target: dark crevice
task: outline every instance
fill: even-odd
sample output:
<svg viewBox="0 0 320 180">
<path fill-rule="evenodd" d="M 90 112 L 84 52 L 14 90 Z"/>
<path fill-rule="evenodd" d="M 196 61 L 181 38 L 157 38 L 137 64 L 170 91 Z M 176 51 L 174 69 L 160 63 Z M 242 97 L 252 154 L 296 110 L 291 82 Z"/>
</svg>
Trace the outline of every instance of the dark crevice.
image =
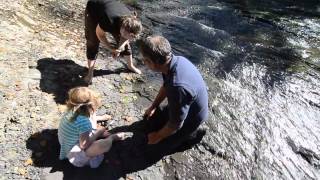
<svg viewBox="0 0 320 180">
<path fill-rule="evenodd" d="M 288 138 L 287 137 L 287 142 L 290 147 L 292 148 L 293 152 L 299 155 L 306 161 L 311 165 L 318 169 L 320 169 L 320 156 L 313 151 L 301 146 L 297 147 L 297 146 L 292 139 Z"/>
</svg>

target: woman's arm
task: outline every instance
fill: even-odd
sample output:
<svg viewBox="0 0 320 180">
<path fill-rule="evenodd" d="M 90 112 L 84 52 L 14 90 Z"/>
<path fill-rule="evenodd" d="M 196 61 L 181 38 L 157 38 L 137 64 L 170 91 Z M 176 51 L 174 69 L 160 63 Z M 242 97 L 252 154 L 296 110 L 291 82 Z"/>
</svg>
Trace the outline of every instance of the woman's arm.
<svg viewBox="0 0 320 180">
<path fill-rule="evenodd" d="M 125 46 L 127 43 L 130 47 L 129 40 L 126 40 L 123 42 L 122 43 L 120 42 L 121 43 L 118 48 L 117 49 L 121 52 L 125 50 Z"/>
<path fill-rule="evenodd" d="M 108 49 L 112 51 L 113 50 L 105 35 L 105 31 L 102 29 L 101 28 L 99 25 L 99 23 L 96 28 L 96 34 L 101 43 Z"/>
</svg>

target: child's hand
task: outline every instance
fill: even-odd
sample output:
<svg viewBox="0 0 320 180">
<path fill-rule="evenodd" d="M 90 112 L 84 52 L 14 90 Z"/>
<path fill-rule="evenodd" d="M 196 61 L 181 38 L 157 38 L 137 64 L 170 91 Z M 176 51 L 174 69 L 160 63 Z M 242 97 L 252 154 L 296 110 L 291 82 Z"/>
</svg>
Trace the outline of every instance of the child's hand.
<svg viewBox="0 0 320 180">
<path fill-rule="evenodd" d="M 97 129 L 97 131 L 101 131 L 102 132 L 106 131 L 106 128 L 102 126 L 98 126 Z"/>
<path fill-rule="evenodd" d="M 118 49 L 113 49 L 112 52 L 112 56 L 115 60 L 118 56 L 119 57 L 121 51 Z"/>
<path fill-rule="evenodd" d="M 95 117 L 96 122 L 97 121 L 110 120 L 112 119 L 112 116 L 107 114 L 104 115 L 96 116 Z"/>
</svg>

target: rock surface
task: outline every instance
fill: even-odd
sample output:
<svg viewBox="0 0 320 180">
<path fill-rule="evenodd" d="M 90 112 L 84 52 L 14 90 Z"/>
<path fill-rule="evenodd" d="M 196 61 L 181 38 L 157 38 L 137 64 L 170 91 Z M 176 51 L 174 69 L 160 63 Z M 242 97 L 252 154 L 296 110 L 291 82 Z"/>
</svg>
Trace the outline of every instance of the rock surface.
<svg viewBox="0 0 320 180">
<path fill-rule="evenodd" d="M 255 4 L 250 1 L 207 1 L 203 0 L 167 1 L 125 1 L 140 13 L 145 29 L 143 36 L 153 33 L 165 35 L 171 41 L 175 53 L 185 55 L 198 66 L 207 83 L 210 96 L 210 119 L 203 127 L 209 130 L 200 143 L 187 150 L 169 155 L 149 165 L 144 159 L 131 157 L 129 152 L 134 151 L 135 144 L 129 141 L 116 144 L 99 169 L 73 168 L 64 162 L 57 162 L 58 143 L 56 135 L 59 119 L 65 109 L 64 104 L 67 92 L 70 88 L 83 85 L 82 77 L 86 74 L 86 65 L 83 14 L 86 1 L 26 0 L 0 0 L 0 161 L 0 179 L 170 179 L 320 179 L 320 88 L 320 48 L 320 24 L 315 7 L 320 7 L 318 2 L 301 4 L 297 7 L 280 3 L 279 9 L 270 7 L 279 2 Z M 113 118 L 113 124 L 107 124 L 110 129 L 129 126 L 142 119 L 143 110 L 150 104 L 161 83 L 161 75 L 153 73 L 136 60 L 136 62 L 145 74 L 139 76 L 128 71 L 123 60 L 113 60 L 109 52 L 101 49 L 98 59 L 95 74 L 91 88 L 101 93 L 103 100 L 103 105 L 97 114 L 109 113 Z M 140 58 L 134 45 L 135 57 Z M 266 7 L 263 11 L 258 7 Z"/>
</svg>

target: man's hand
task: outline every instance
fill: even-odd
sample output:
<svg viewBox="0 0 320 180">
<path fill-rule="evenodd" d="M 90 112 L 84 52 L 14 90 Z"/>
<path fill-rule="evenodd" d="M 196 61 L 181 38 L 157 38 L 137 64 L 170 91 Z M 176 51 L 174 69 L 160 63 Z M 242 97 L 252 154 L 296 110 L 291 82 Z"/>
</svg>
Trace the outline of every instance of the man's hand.
<svg viewBox="0 0 320 180">
<path fill-rule="evenodd" d="M 149 133 L 148 136 L 148 144 L 156 144 L 162 140 L 163 138 L 157 133 L 159 132 L 151 132 L 153 133 Z"/>
<path fill-rule="evenodd" d="M 148 136 L 148 144 L 156 144 L 162 140 L 173 134 L 177 131 L 177 129 L 171 128 L 166 125 L 167 126 L 165 126 L 161 129 L 158 131 L 149 133 Z"/>
<path fill-rule="evenodd" d="M 102 126 L 98 126 L 97 129 L 96 134 L 99 134 L 98 137 L 102 135 L 106 130 L 106 128 Z"/>
<path fill-rule="evenodd" d="M 112 56 L 115 60 L 118 56 L 119 57 L 121 51 L 117 49 L 113 49 L 112 52 Z"/>
<path fill-rule="evenodd" d="M 148 119 L 155 113 L 156 109 L 155 107 L 151 106 L 145 111 L 144 116 L 144 118 Z"/>
</svg>

